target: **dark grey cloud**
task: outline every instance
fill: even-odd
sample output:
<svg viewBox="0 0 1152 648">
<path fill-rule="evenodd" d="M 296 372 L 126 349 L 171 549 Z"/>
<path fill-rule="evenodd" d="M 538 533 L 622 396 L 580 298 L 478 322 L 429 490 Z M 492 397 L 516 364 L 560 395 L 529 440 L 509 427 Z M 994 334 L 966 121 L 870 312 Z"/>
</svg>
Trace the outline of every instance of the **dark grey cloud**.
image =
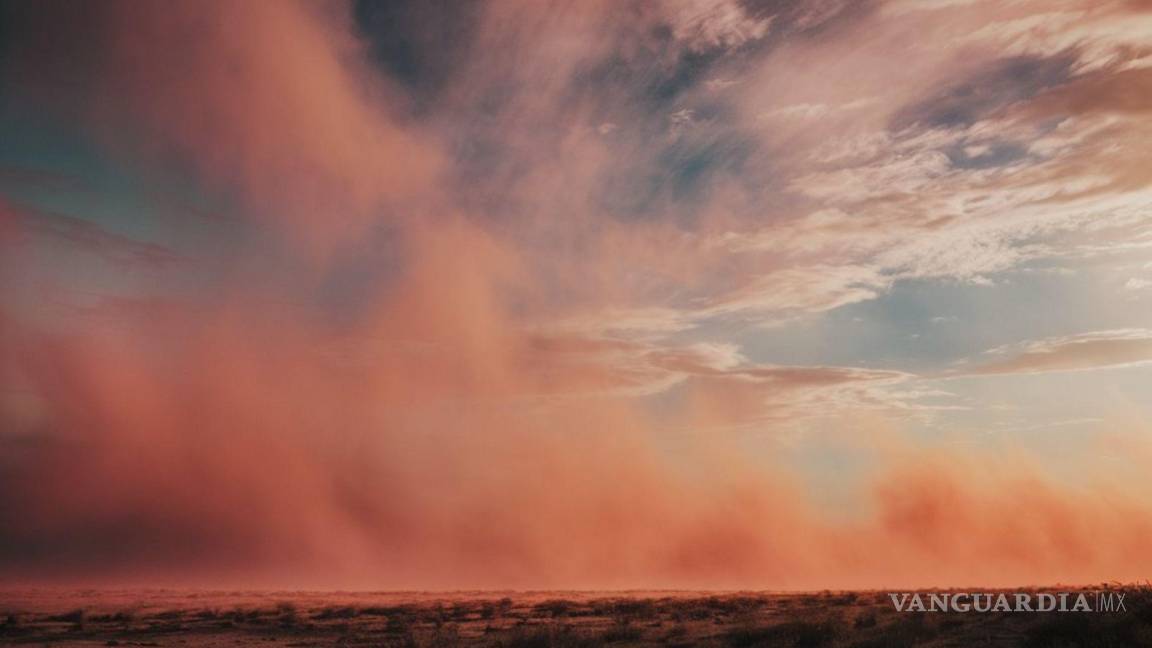
<svg viewBox="0 0 1152 648">
<path fill-rule="evenodd" d="M 997 141 L 977 144 L 962 143 L 948 147 L 943 151 L 948 157 L 953 167 L 964 169 L 982 169 L 993 168 L 1008 165 L 1019 161 L 1027 157 L 1028 153 L 1026 146 L 1018 142 L 1004 141 Z"/>
<path fill-rule="evenodd" d="M 631 168 L 617 169 L 605 175 L 605 190 L 601 202 L 609 213 L 622 220 L 645 220 L 655 218 L 671 218 L 688 229 L 694 224 L 699 207 L 705 203 L 716 182 L 722 178 L 735 178 L 754 149 L 753 139 L 743 136 L 735 129 L 727 130 L 721 127 L 718 132 L 700 137 L 682 137 L 658 149 L 656 155 L 639 157 L 640 163 Z"/>
<path fill-rule="evenodd" d="M 1047 58 L 1024 56 L 1001 59 L 961 80 L 934 91 L 930 95 L 899 110 L 891 121 L 892 130 L 899 131 L 910 127 L 947 128 L 968 126 L 1011 104 L 1034 97 L 1045 90 L 1064 84 L 1070 79 L 1075 58 L 1069 55 Z"/>
<path fill-rule="evenodd" d="M 873 0 L 742 0 L 741 4 L 751 16 L 766 18 L 771 16 L 775 42 L 788 37 L 820 37 L 856 21 L 875 10 L 879 4 Z"/>
<path fill-rule="evenodd" d="M 453 77 L 464 65 L 474 42 L 482 14 L 483 4 L 478 0 L 357 0 L 352 7 L 357 29 L 370 45 L 372 57 L 389 75 L 409 90 L 419 111 L 428 110 Z"/>
</svg>

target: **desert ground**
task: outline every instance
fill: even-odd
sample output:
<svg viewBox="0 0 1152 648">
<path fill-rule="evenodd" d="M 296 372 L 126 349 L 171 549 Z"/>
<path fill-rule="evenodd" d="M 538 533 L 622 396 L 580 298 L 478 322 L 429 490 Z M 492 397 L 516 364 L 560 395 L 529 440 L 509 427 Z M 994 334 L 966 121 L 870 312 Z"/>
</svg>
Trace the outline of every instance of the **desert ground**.
<svg viewBox="0 0 1152 648">
<path fill-rule="evenodd" d="M 378 593 L 38 590 L 11 590 L 0 593 L 0 645 L 87 646 L 402 646 L 579 647 L 583 646 L 850 647 L 950 646 L 1105 647 L 1152 646 L 1152 588 L 1126 588 L 1125 611 L 1110 613 L 897 613 L 885 592 L 739 593 L 666 592 L 520 592 Z"/>
</svg>

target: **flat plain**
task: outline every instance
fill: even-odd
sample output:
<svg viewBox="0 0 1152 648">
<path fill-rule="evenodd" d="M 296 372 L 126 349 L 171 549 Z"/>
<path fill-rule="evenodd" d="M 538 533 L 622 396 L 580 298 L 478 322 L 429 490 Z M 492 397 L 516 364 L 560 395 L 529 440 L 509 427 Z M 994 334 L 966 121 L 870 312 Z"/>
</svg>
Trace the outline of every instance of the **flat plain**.
<svg viewBox="0 0 1152 648">
<path fill-rule="evenodd" d="M 516 648 L 615 646 L 708 646 L 738 648 L 765 646 L 877 648 L 911 646 L 1111 647 L 1152 646 L 1152 588 L 1125 586 L 1125 611 L 1025 613 L 896 612 L 886 592 L 623 592 L 238 592 L 166 590 L 0 590 L 0 645 L 67 646 L 228 646 L 301 647 L 339 646 L 424 647 L 481 646 Z M 1086 590 L 1120 589 L 1113 583 Z"/>
</svg>

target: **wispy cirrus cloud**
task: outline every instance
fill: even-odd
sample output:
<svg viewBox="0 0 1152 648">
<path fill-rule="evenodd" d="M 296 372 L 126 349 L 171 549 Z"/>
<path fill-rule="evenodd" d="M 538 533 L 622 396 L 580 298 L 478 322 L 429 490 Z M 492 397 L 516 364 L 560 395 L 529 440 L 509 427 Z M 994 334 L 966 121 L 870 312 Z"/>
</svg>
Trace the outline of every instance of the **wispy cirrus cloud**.
<svg viewBox="0 0 1152 648">
<path fill-rule="evenodd" d="M 971 362 L 969 366 L 956 369 L 954 374 L 964 376 L 1015 374 L 1029 374 L 1072 371 L 1084 371 L 1132 366 L 1152 362 L 1152 331 L 1145 329 L 1123 329 L 1054 337 L 988 350 L 986 359 Z"/>
</svg>

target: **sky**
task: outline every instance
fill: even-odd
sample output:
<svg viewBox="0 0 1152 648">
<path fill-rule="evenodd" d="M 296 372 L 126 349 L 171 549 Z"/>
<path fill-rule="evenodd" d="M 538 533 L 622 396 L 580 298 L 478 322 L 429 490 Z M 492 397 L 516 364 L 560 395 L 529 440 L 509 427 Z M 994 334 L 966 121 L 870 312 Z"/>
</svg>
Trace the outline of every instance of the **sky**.
<svg viewBox="0 0 1152 648">
<path fill-rule="evenodd" d="M 0 577 L 10 583 L 379 589 L 714 588 L 786 589 L 1047 584 L 1147 579 L 1152 559 L 1152 164 L 1152 4 L 1144 0 L 693 0 L 275 2 L 6 0 L 0 4 Z"/>
</svg>

